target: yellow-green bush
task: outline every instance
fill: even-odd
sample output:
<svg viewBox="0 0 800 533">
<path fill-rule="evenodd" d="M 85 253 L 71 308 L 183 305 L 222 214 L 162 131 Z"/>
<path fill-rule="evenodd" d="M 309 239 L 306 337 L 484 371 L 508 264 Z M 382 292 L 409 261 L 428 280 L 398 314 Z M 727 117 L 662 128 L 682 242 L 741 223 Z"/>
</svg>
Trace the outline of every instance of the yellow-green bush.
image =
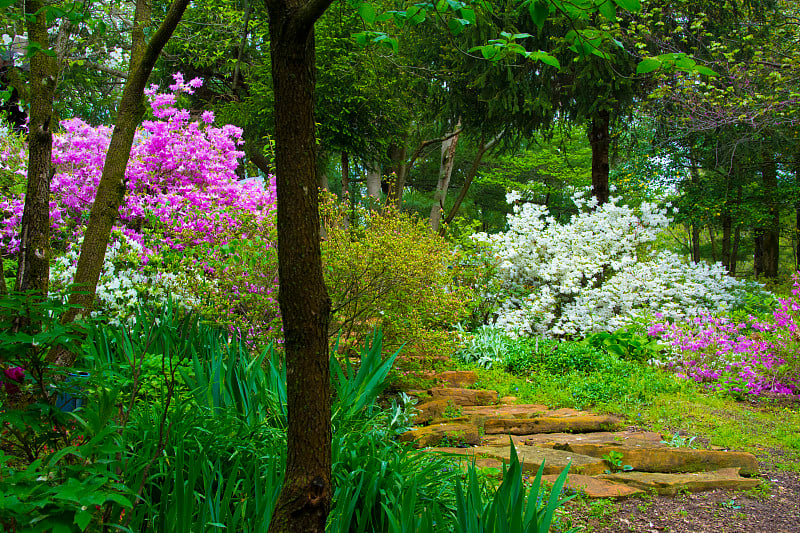
<svg viewBox="0 0 800 533">
<path fill-rule="evenodd" d="M 353 213 L 347 211 L 332 198 L 326 198 L 322 204 L 324 235 L 322 249 L 325 278 L 333 306 L 330 335 L 340 339 L 340 347 L 345 350 L 357 346 L 377 325 L 384 331 L 384 344 L 393 347 L 406 343 L 404 353 L 415 355 L 449 355 L 453 351 L 454 341 L 449 331 L 453 325 L 469 315 L 470 289 L 458 285 L 460 258 L 447 241 L 431 231 L 425 222 L 413 216 L 388 209 L 381 211 L 359 210 Z"/>
</svg>

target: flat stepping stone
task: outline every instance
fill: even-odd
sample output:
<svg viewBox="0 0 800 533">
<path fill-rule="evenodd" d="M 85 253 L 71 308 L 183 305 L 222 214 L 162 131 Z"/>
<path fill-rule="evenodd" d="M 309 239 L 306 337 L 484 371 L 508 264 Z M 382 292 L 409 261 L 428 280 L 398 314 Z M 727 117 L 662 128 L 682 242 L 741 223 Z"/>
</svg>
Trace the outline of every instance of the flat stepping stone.
<svg viewBox="0 0 800 533">
<path fill-rule="evenodd" d="M 485 406 L 495 404 L 497 400 L 497 393 L 493 391 L 461 388 L 452 388 L 440 387 L 428 390 L 433 400 L 443 398 L 451 401 L 454 405 L 463 406 Z"/>
<path fill-rule="evenodd" d="M 441 423 L 413 429 L 403 433 L 397 438 L 401 442 L 412 442 L 415 448 L 420 448 L 440 445 L 444 441 L 451 444 L 466 445 L 476 445 L 480 444 L 480 437 L 477 428 L 473 425 L 465 423 Z"/>
<path fill-rule="evenodd" d="M 754 488 L 759 485 L 761 479 L 753 478 L 747 478 L 740 476 L 738 468 L 726 468 L 715 471 L 687 473 L 680 474 L 667 473 L 629 472 L 601 475 L 600 478 L 614 482 L 623 483 L 638 489 L 649 491 L 655 491 L 661 495 L 674 495 L 681 491 L 696 492 L 717 489 L 730 489 L 737 490 Z"/>
<path fill-rule="evenodd" d="M 627 431 L 603 432 L 595 432 L 582 434 L 566 433 L 539 434 L 522 436 L 522 441 L 527 445 L 565 449 L 565 446 L 572 444 L 583 444 L 587 443 L 617 445 L 627 445 L 631 443 L 640 444 L 646 444 L 654 446 L 661 446 L 662 437 L 661 433 L 645 431 L 625 430 Z"/>
<path fill-rule="evenodd" d="M 632 486 L 594 477 L 577 474 L 568 474 L 567 480 L 564 486 L 565 488 L 581 494 L 589 498 L 624 498 L 645 493 L 643 491 Z M 545 475 L 542 479 L 552 484 L 555 482 L 558 476 L 554 475 Z"/>
<path fill-rule="evenodd" d="M 578 433 L 583 433 L 603 431 L 611 431 L 623 427 L 622 420 L 617 417 L 610 415 L 579 414 L 567 416 L 546 416 L 528 419 L 508 418 L 487 419 L 484 424 L 484 428 L 487 435 L 507 433 L 517 435 L 528 435 L 546 433 L 563 433 L 567 432 Z"/>
<path fill-rule="evenodd" d="M 526 404 L 524 405 L 499 405 L 477 406 L 466 406 L 461 409 L 461 413 L 465 416 L 469 417 L 473 422 L 480 426 L 484 426 L 486 420 L 504 418 L 535 418 L 548 411 L 547 406 L 536 404 Z"/>
<path fill-rule="evenodd" d="M 740 468 L 743 475 L 758 475 L 758 464 L 754 455 L 746 452 L 711 450 L 667 447 L 662 445 L 656 446 L 645 443 L 628 442 L 624 445 L 571 442 L 557 448 L 585 455 L 601 458 L 613 451 L 622 453 L 622 464 L 631 466 L 635 471 L 670 473 L 712 471 L 727 468 Z"/>
<path fill-rule="evenodd" d="M 517 452 L 523 471 L 536 473 L 544 460 L 545 465 L 544 474 L 558 474 L 571 462 L 570 472 L 588 475 L 595 475 L 603 473 L 607 467 L 603 460 L 574 453 L 551 449 L 526 446 L 517 447 Z M 509 445 L 504 446 L 481 446 L 471 449 L 477 454 L 495 458 L 510 463 L 510 450 Z"/>
<path fill-rule="evenodd" d="M 453 408 L 453 404 L 448 399 L 442 398 L 437 398 L 439 399 L 430 400 L 417 404 L 414 407 L 418 412 L 415 418 L 415 424 L 425 424 L 437 419 L 441 419 L 448 410 Z"/>
</svg>

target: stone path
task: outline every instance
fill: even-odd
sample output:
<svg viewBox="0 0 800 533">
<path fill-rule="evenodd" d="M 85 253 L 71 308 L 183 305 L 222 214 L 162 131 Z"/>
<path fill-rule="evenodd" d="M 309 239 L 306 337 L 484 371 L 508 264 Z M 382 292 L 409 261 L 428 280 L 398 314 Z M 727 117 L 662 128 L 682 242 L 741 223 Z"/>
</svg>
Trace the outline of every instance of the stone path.
<svg viewBox="0 0 800 533">
<path fill-rule="evenodd" d="M 721 488 L 739 489 L 752 488 L 760 483 L 756 458 L 752 454 L 715 449 L 674 448 L 662 443 L 662 436 L 656 433 L 625 428 L 623 421 L 617 417 L 567 409 L 552 410 L 542 404 L 518 405 L 515 398 L 502 398 L 498 404 L 496 392 L 466 388 L 476 383 L 475 373 L 468 371 L 449 371 L 434 376 L 444 385 L 423 391 L 407 391 L 410 395 L 422 398 L 418 404 L 417 427 L 401 435 L 401 440 L 411 442 L 417 447 L 460 455 L 482 468 L 494 469 L 499 474 L 510 456 L 510 441 L 514 443 L 525 471 L 535 474 L 544 460 L 544 478 L 552 482 L 567 465 L 571 464 L 567 487 L 592 498 L 627 497 L 647 490 L 667 495 Z"/>
</svg>

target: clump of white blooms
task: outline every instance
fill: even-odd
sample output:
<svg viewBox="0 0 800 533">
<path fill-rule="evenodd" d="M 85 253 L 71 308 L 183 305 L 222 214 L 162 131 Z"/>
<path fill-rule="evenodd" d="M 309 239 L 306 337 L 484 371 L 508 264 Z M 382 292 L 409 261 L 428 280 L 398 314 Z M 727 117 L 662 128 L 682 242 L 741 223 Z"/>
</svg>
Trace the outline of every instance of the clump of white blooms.
<svg viewBox="0 0 800 533">
<path fill-rule="evenodd" d="M 146 273 L 143 259 L 146 255 L 140 243 L 119 232 L 115 232 L 108 246 L 96 290 L 96 304 L 91 316 L 97 316 L 101 313 L 110 318 L 110 323 L 117 325 L 133 318 L 137 304 L 144 302 L 165 305 L 170 295 L 177 304 L 186 309 L 193 309 L 200 304 L 199 300 L 186 291 L 186 287 L 194 286 L 201 280 L 187 279 L 185 275 L 163 272 Z M 51 286 L 56 291 L 66 290 L 73 282 L 80 250 L 80 241 L 55 260 L 51 272 Z"/>
<path fill-rule="evenodd" d="M 576 193 L 572 198 L 580 213 L 571 217 L 569 223 L 561 224 L 551 217 L 544 206 L 522 202 L 519 193 L 510 192 L 506 200 L 513 205 L 513 213 L 508 216 L 508 231 L 491 235 L 479 233 L 472 238 L 489 243 L 498 262 L 497 274 L 502 280 L 496 324 L 512 335 L 540 335 L 564 337 L 580 337 L 594 332 L 618 330 L 635 320 L 659 312 L 666 318 L 681 318 L 730 308 L 743 284 L 729 276 L 721 264 L 689 264 L 675 253 L 664 251 L 654 255 L 652 245 L 658 235 L 671 221 L 666 210 L 652 203 L 643 203 L 636 209 L 618 204 L 618 197 L 597 208 L 597 198 L 585 199 L 583 193 Z"/>
</svg>

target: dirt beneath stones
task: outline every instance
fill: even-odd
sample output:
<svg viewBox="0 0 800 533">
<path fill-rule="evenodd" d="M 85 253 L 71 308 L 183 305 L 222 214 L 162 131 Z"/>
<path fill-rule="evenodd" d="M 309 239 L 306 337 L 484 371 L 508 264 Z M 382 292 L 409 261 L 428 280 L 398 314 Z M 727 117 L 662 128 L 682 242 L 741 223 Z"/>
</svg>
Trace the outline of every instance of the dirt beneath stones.
<svg viewBox="0 0 800 533">
<path fill-rule="evenodd" d="M 749 491 L 714 490 L 704 492 L 680 494 L 676 496 L 647 496 L 615 501 L 605 500 L 581 500 L 569 502 L 566 507 L 566 515 L 574 526 L 583 526 L 582 531 L 597 533 L 628 532 L 643 533 L 800 533 L 800 474 L 786 471 L 768 471 L 766 465 L 761 463 L 762 473 L 759 477 L 765 481 L 760 487 Z"/>
</svg>

